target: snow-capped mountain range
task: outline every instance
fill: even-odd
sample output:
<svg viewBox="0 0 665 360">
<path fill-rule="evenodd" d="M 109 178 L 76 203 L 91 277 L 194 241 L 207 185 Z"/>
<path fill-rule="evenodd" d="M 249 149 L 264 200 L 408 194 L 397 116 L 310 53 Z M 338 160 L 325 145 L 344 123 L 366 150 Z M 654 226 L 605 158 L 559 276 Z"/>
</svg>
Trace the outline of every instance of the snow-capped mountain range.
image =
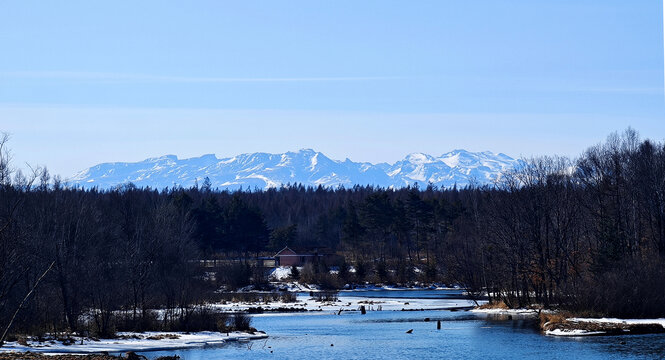
<svg viewBox="0 0 665 360">
<path fill-rule="evenodd" d="M 132 163 L 122 162 L 100 164 L 80 172 L 67 180 L 70 184 L 90 188 L 106 189 L 131 182 L 139 187 L 161 188 L 180 186 L 187 188 L 197 184 L 202 185 L 207 177 L 212 187 L 224 190 L 249 189 L 264 189 L 299 183 L 305 186 L 350 187 L 357 185 L 373 185 L 388 188 L 404 187 L 416 183 L 423 187 L 430 183 L 440 187 L 450 188 L 454 186 L 463 187 L 471 183 L 482 185 L 494 182 L 506 170 L 513 168 L 521 162 L 501 153 L 455 150 L 437 157 L 416 152 L 393 164 L 383 163 L 375 164 L 354 162 L 348 159 L 341 161 L 330 159 L 322 153 L 309 149 L 279 154 L 259 153 L 243 154 L 229 158 L 219 159 L 212 154 L 186 159 L 179 159 L 174 154 Z"/>
</svg>

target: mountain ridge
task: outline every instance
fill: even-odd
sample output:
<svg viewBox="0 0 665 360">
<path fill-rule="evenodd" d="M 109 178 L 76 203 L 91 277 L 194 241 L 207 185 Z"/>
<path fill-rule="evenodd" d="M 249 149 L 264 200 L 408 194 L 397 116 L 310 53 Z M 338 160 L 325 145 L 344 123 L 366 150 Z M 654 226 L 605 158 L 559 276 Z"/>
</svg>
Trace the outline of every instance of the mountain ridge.
<svg viewBox="0 0 665 360">
<path fill-rule="evenodd" d="M 71 184 L 85 188 L 95 188 L 106 189 L 131 182 L 139 187 L 163 188 L 177 186 L 188 187 L 203 183 L 205 178 L 209 178 L 212 188 L 231 190 L 252 188 L 265 189 L 291 184 L 328 187 L 366 185 L 397 188 L 415 184 L 431 184 L 446 188 L 454 186 L 463 187 L 472 183 L 482 185 L 492 183 L 500 177 L 501 172 L 511 169 L 521 162 L 505 154 L 487 151 L 475 152 L 458 149 L 436 156 L 415 152 L 392 164 L 384 162 L 375 164 L 367 162 L 355 162 L 347 158 L 343 160 L 334 160 L 313 149 L 305 148 L 295 152 L 291 151 L 279 154 L 261 152 L 240 154 L 232 157 L 220 158 L 213 154 L 181 159 L 172 154 L 149 158 L 136 162 L 112 162 L 99 164 L 79 172 L 67 180 Z"/>
</svg>

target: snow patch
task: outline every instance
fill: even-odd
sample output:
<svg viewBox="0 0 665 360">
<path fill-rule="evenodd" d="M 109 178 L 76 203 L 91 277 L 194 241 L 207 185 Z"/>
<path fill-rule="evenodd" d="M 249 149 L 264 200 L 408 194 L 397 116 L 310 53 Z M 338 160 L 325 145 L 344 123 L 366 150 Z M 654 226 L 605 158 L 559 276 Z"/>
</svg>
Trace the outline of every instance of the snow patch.
<svg viewBox="0 0 665 360">
<path fill-rule="evenodd" d="M 398 174 L 402 171 L 402 168 L 398 168 L 392 171 L 387 173 L 388 176 L 392 177 Z"/>
<path fill-rule="evenodd" d="M 271 278 L 275 280 L 276 281 L 280 281 L 285 280 L 291 277 L 291 267 L 284 266 L 280 266 L 271 270 L 269 274 L 269 278 Z"/>
<path fill-rule="evenodd" d="M 451 168 L 454 168 L 458 166 L 460 160 L 459 158 L 459 154 L 455 154 L 455 155 L 448 157 L 439 159 L 442 162 Z"/>
<path fill-rule="evenodd" d="M 318 157 L 319 153 L 317 153 L 311 158 L 310 163 L 310 171 L 314 171 L 318 163 Z"/>
<path fill-rule="evenodd" d="M 555 329 L 551 330 L 544 331 L 546 335 L 559 336 L 584 336 L 601 335 L 606 333 L 599 331 L 590 331 L 579 329 L 564 330 L 562 329 Z"/>
<path fill-rule="evenodd" d="M 474 303 L 470 300 L 456 299 L 430 299 L 408 298 L 391 298 L 369 297 L 362 296 L 362 292 L 349 292 L 350 296 L 340 296 L 336 302 L 320 302 L 304 293 L 298 293 L 296 299 L 296 303 L 272 302 L 267 304 L 263 303 L 240 303 L 212 304 L 211 306 L 219 310 L 235 312 L 238 311 L 244 311 L 252 307 L 261 307 L 265 310 L 291 308 L 312 311 L 321 311 L 338 312 L 339 310 L 346 311 L 358 311 L 362 304 L 370 311 L 374 310 L 391 311 L 414 310 L 443 310 L 447 309 L 473 306 Z M 300 291 L 312 291 L 303 289 Z M 305 284 L 297 284 L 302 286 Z"/>
<path fill-rule="evenodd" d="M 492 314 L 499 315 L 536 315 L 539 311 L 535 309 L 527 309 L 523 308 L 519 309 L 482 309 L 476 308 L 469 311 L 476 313 Z"/>
<path fill-rule="evenodd" d="M 16 342 L 8 342 L 0 348 L 0 352 L 9 352 L 13 351 L 24 352 L 28 351 L 37 352 L 60 353 L 88 353 L 142 351 L 171 350 L 214 346 L 218 346 L 230 341 L 240 341 L 256 339 L 263 339 L 269 337 L 264 333 L 247 333 L 239 332 L 223 333 L 206 331 L 191 333 L 173 332 L 117 333 L 125 339 L 103 339 L 99 340 L 83 339 L 81 345 L 81 339 L 77 339 L 75 343 L 70 345 L 65 345 L 60 342 L 40 342 L 33 340 L 28 341 L 28 345 L 21 345 Z"/>
</svg>

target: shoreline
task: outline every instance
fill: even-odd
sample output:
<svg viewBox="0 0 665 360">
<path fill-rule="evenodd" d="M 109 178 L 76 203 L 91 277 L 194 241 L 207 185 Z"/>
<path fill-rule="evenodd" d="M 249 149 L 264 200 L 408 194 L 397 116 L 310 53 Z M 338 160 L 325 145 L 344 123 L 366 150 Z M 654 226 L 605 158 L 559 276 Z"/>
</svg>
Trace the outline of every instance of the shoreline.
<svg viewBox="0 0 665 360">
<path fill-rule="evenodd" d="M 574 317 L 554 309 L 531 309 L 525 308 L 511 309 L 500 306 L 491 305 L 487 306 L 479 306 L 469 311 L 473 313 L 505 317 L 511 320 L 513 316 L 522 317 L 540 318 L 539 329 L 544 335 L 564 337 L 599 336 L 631 335 L 665 333 L 665 318 L 641 319 L 599 318 L 590 318 Z"/>
<path fill-rule="evenodd" d="M 356 291 L 353 296 L 346 296 L 324 301 L 320 301 L 304 293 L 299 293 L 296 298 L 296 302 L 287 302 L 277 301 L 268 303 L 256 302 L 232 302 L 209 304 L 214 310 L 228 312 L 247 312 L 253 314 L 262 313 L 297 312 L 317 312 L 360 311 L 360 307 L 364 306 L 367 311 L 406 311 L 429 310 L 443 310 L 469 308 L 475 305 L 472 300 L 462 299 L 428 298 L 405 298 L 362 296 L 360 291 Z"/>
<path fill-rule="evenodd" d="M 101 354 L 90 354 L 84 355 L 68 354 L 48 355 L 43 353 L 27 352 L 0 352 L 0 360 L 116 360 L 127 359 L 127 357 L 118 356 Z"/>
<path fill-rule="evenodd" d="M 526 319 L 540 320 L 538 327 L 543 335 L 565 337 L 588 336 L 605 336 L 639 334 L 665 333 L 665 318 L 655 319 L 581 318 L 553 309 L 544 309 L 535 305 L 531 308 L 509 309 L 503 304 L 485 304 L 474 307 L 469 300 L 461 299 L 366 297 L 358 296 L 322 301 L 304 294 L 299 294 L 295 303 L 274 302 L 266 304 L 247 302 L 240 302 L 211 304 L 216 311 L 233 312 L 246 312 L 258 316 L 268 316 L 286 314 L 293 312 L 320 313 L 335 313 L 339 316 L 343 312 L 357 313 L 362 306 L 367 311 L 417 311 L 430 310 L 467 311 L 471 314 L 484 315 L 488 318 L 497 317 L 501 320 Z M 230 342 L 258 340 L 269 338 L 264 331 L 222 333 L 210 331 L 190 332 L 119 332 L 117 338 L 100 340 L 86 337 L 70 336 L 64 340 L 28 338 L 20 341 L 8 342 L 0 349 L 0 359 L 13 359 L 11 354 L 61 354 L 70 355 L 115 354 L 131 352 L 167 351 L 221 346 Z M 115 359 L 111 357 L 99 359 Z"/>
<path fill-rule="evenodd" d="M 541 329 L 545 335 L 558 336 L 603 336 L 632 335 L 665 333 L 665 318 L 655 319 L 629 319 L 607 318 L 564 318 L 563 320 L 549 321 L 541 324 Z"/>
<path fill-rule="evenodd" d="M 17 342 L 7 342 L 0 350 L 0 355 L 13 352 L 20 353 L 25 353 L 29 352 L 45 354 L 97 354 L 135 352 L 163 351 L 220 346 L 230 342 L 257 340 L 269 338 L 266 333 L 259 331 L 253 333 L 245 332 L 237 332 L 223 333 L 207 331 L 189 333 L 179 332 L 156 332 L 134 333 L 124 332 L 118 333 L 119 337 L 114 339 L 96 339 L 77 337 L 71 337 L 73 343 L 66 344 L 55 340 L 39 341 L 32 339 L 25 341 L 22 345 Z"/>
<path fill-rule="evenodd" d="M 40 341 L 34 337 L 6 343 L 0 350 L 0 355 L 5 355 L 13 352 L 22 353 L 53 354 L 101 354 L 114 353 L 179 350 L 193 348 L 220 346 L 229 342 L 265 339 L 269 336 L 261 331 L 253 333 L 245 332 L 220 333 L 207 331 L 189 333 L 181 332 L 145 332 L 141 333 L 119 332 L 117 338 L 109 339 L 98 339 L 74 336 L 57 340 L 53 338 Z M 474 305 L 470 300 L 462 299 L 416 298 L 399 298 L 362 296 L 362 291 L 355 290 L 352 296 L 321 301 L 302 292 L 296 296 L 296 302 L 285 302 L 277 301 L 268 303 L 252 302 L 228 302 L 208 304 L 215 311 L 231 313 L 238 312 L 245 312 L 254 316 L 275 316 L 297 312 L 316 314 L 335 313 L 335 314 L 360 312 L 362 307 L 368 312 L 381 311 L 414 311 L 437 310 L 462 311 L 472 309 Z M 378 289 L 364 290 L 369 292 Z"/>
</svg>

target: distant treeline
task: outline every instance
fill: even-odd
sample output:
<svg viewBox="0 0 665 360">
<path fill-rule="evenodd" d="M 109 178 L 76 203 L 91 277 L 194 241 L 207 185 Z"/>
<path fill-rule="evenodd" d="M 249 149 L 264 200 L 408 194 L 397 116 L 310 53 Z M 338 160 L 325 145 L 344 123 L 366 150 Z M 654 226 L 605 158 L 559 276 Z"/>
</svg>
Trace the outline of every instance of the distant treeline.
<svg viewBox="0 0 665 360">
<path fill-rule="evenodd" d="M 212 276 L 199 266 L 198 259 L 237 259 L 241 264 L 258 255 L 270 255 L 287 244 L 295 249 L 328 248 L 346 256 L 340 268 L 336 283 L 370 281 L 385 282 L 440 281 L 463 284 L 472 294 L 487 291 L 492 298 L 514 306 L 539 304 L 615 316 L 665 316 L 665 143 L 640 140 L 631 129 L 587 150 L 578 160 L 550 156 L 528 160 L 523 167 L 504 174 L 495 186 L 440 189 L 430 186 L 389 189 L 361 186 L 345 189 L 313 188 L 296 185 L 263 191 L 219 192 L 206 181 L 199 188 L 154 190 L 125 185 L 109 191 L 70 189 L 41 169 L 28 176 L 12 169 L 4 140 L 0 146 L 0 328 L 10 323 L 15 313 L 14 332 L 82 330 L 81 319 L 88 319 L 99 334 L 133 326 L 146 319 L 151 308 L 166 308 L 166 321 L 185 325 L 197 305 L 206 302 L 222 283 L 239 286 L 238 277 L 259 283 L 267 281 L 257 269 L 229 267 Z M 129 314 L 123 326 L 114 315 L 119 309 Z M 350 264 L 356 268 L 356 273 L 347 271 Z"/>
</svg>

